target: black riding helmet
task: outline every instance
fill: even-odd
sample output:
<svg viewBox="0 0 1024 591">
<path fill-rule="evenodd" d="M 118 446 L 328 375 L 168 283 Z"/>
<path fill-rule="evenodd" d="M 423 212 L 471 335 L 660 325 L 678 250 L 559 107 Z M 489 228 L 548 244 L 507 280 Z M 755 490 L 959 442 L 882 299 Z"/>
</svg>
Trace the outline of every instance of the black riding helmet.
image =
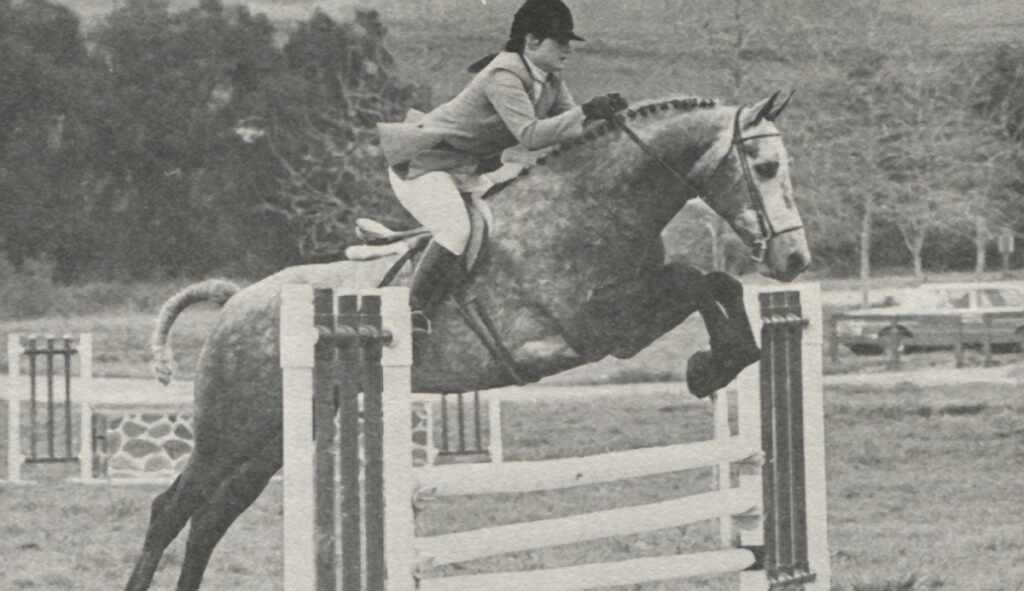
<svg viewBox="0 0 1024 591">
<path fill-rule="evenodd" d="M 574 33 L 574 26 L 571 11 L 561 0 L 527 0 L 514 15 L 505 51 L 521 52 L 527 35 L 532 34 L 540 39 L 553 38 L 561 42 L 566 42 L 571 40 L 584 41 L 584 39 Z M 474 73 L 481 71 L 497 54 L 492 54 L 472 64 L 467 70 Z"/>
<path fill-rule="evenodd" d="M 552 38 L 562 42 L 571 40 L 584 41 L 584 39 L 575 34 L 572 15 L 570 9 L 560 0 L 527 0 L 515 14 L 510 32 L 510 40 L 524 39 L 527 34 L 532 34 L 541 39 Z"/>
</svg>

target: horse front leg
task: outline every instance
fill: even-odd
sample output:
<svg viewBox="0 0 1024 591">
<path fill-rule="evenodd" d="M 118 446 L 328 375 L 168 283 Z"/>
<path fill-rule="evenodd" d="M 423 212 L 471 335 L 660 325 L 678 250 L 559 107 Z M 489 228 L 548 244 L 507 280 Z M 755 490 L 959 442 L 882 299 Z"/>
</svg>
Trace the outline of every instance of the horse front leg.
<svg viewBox="0 0 1024 591">
<path fill-rule="evenodd" d="M 679 324 L 695 311 L 700 313 L 709 336 L 710 351 L 699 351 L 691 356 L 687 365 L 687 386 L 696 397 L 704 397 L 720 389 L 732 381 L 740 371 L 759 359 L 759 352 L 743 302 L 743 287 L 739 281 L 722 272 L 705 273 L 682 263 L 668 263 L 641 281 L 617 293 L 603 293 L 596 318 L 606 318 L 604 328 L 615 335 L 617 344 L 610 354 L 620 358 L 629 358 L 645 348 L 658 338 Z"/>
<path fill-rule="evenodd" d="M 691 392 L 699 398 L 705 397 L 731 383 L 742 370 L 760 359 L 760 355 L 744 305 L 743 286 L 738 280 L 723 272 L 715 271 L 705 275 L 705 285 L 714 305 L 701 307 L 701 312 L 710 338 L 710 351 L 699 351 L 690 356 L 687 366 L 687 385 Z"/>
</svg>

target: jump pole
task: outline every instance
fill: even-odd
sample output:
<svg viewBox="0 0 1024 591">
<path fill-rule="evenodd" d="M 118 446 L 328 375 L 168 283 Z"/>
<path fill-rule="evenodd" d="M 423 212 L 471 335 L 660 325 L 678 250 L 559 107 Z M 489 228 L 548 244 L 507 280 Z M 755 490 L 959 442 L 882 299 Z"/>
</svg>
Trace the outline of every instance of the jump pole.
<svg viewBox="0 0 1024 591">
<path fill-rule="evenodd" d="M 308 285 L 282 285 L 281 292 L 280 333 L 280 356 L 283 386 L 284 503 L 284 588 L 297 591 L 320 590 L 317 571 L 325 568 L 317 558 L 319 543 L 333 543 L 334 531 L 319 531 L 316 516 L 321 504 L 317 504 L 317 488 L 334 488 L 316 482 L 318 449 L 314 439 L 315 351 L 322 334 L 315 326 L 314 289 Z M 408 475 L 411 463 L 412 444 L 410 440 L 411 400 L 411 318 L 406 287 L 357 290 L 337 289 L 333 295 L 356 296 L 360 301 L 379 297 L 382 331 L 391 334 L 387 344 L 381 348 L 379 361 L 366 360 L 366 376 L 377 371 L 382 380 L 379 401 L 372 400 L 368 391 L 363 410 L 368 416 L 371 407 L 379 410 L 380 416 L 371 423 L 380 427 L 385 455 L 382 459 L 383 501 L 383 531 L 387 532 L 386 549 L 382 558 L 365 556 L 367 581 L 373 573 L 390 572 L 387 591 L 413 591 L 413 577 L 400 575 L 413 561 L 414 524 L 411 504 L 413 496 L 412 482 Z M 360 557 L 342 556 L 342 561 L 359 567 Z M 340 367 L 341 371 L 351 372 L 348 378 L 364 369 L 359 367 Z M 370 463 L 378 463 L 367 454 L 368 479 Z M 338 481 L 333 475 L 327 482 L 336 486 Z M 341 484 L 346 484 L 344 464 Z M 368 417 L 364 424 L 368 430 L 371 424 Z M 341 298 L 330 297 L 333 305 Z M 385 564 L 373 564 L 381 559 Z"/>
<path fill-rule="evenodd" d="M 815 574 L 814 580 L 800 584 L 805 591 L 829 591 L 831 578 L 830 559 L 827 538 L 827 520 L 822 358 L 823 346 L 823 319 L 819 284 L 814 281 L 796 284 L 747 287 L 744 295 L 746 308 L 758 345 L 764 349 L 764 309 L 775 307 L 774 315 L 778 317 L 784 293 L 799 293 L 800 315 L 805 320 L 799 341 L 799 372 L 792 377 L 799 377 L 799 388 L 802 392 L 801 400 L 802 446 L 802 460 L 804 476 L 802 490 L 806 519 L 806 546 L 809 571 Z M 762 446 L 762 417 L 756 413 L 744 412 L 744 396 L 755 396 L 763 390 L 764 367 L 759 363 L 747 368 L 737 377 L 736 388 L 739 393 L 739 435 L 757 446 Z M 739 544 L 746 547 L 773 547 L 765 538 L 765 529 L 740 531 Z M 763 588 L 765 571 L 743 571 L 741 575 L 741 590 Z M 768 475 L 770 466 L 762 470 L 751 470 L 741 467 L 741 487 L 745 480 L 760 485 L 763 473 Z M 761 516 L 771 509 L 762 507 Z M 763 408 L 758 401 L 754 407 Z"/>
</svg>

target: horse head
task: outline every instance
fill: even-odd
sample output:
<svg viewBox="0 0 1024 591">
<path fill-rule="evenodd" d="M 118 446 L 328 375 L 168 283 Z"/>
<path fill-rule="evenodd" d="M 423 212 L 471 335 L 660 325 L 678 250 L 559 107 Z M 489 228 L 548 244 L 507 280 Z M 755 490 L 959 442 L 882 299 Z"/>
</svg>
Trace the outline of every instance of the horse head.
<svg viewBox="0 0 1024 591">
<path fill-rule="evenodd" d="M 761 274 L 783 281 L 791 281 L 809 266 L 811 258 L 801 218 L 794 199 L 787 152 L 780 134 L 774 122 L 789 101 L 789 96 L 779 103 L 778 92 L 755 104 L 736 108 L 711 146 L 693 168 L 691 175 L 701 179 L 700 188 L 702 199 L 729 224 L 746 245 L 752 249 L 752 256 L 761 263 Z"/>
<path fill-rule="evenodd" d="M 779 100 L 779 92 L 755 104 L 737 107 L 720 105 L 705 98 L 672 99 L 639 105 L 616 120 L 593 126 L 584 137 L 564 145 L 542 161 L 547 172 L 538 172 L 552 185 L 554 176 L 570 180 L 577 201 L 596 201 L 594 214 L 600 207 L 615 209 L 615 225 L 630 229 L 633 236 L 656 236 L 689 199 L 699 197 L 732 227 L 762 265 L 761 273 L 779 280 L 790 281 L 807 268 L 811 258 L 801 220 L 794 200 L 786 149 L 774 122 L 789 101 Z M 527 184 L 526 191 L 538 191 L 537 184 Z M 577 221 L 588 216 L 575 215 Z"/>
</svg>

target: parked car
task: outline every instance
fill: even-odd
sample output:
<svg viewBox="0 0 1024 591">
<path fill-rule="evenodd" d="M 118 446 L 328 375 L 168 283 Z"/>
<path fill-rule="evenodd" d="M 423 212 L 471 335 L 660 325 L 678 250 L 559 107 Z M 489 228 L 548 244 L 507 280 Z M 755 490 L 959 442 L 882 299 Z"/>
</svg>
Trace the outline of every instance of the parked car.
<svg viewBox="0 0 1024 591">
<path fill-rule="evenodd" d="M 894 326 L 900 336 L 899 346 L 902 351 L 926 350 L 952 347 L 957 337 L 957 319 L 962 327 L 962 341 L 965 346 L 979 346 L 984 343 L 986 330 L 983 317 L 984 313 L 1000 313 L 991 320 L 991 342 L 995 350 L 1019 347 L 1024 337 L 1024 282 L 1007 283 L 960 283 L 923 285 L 908 292 L 898 300 L 894 306 L 844 312 L 836 327 L 836 334 L 840 341 L 856 354 L 877 354 L 885 349 Z"/>
</svg>

